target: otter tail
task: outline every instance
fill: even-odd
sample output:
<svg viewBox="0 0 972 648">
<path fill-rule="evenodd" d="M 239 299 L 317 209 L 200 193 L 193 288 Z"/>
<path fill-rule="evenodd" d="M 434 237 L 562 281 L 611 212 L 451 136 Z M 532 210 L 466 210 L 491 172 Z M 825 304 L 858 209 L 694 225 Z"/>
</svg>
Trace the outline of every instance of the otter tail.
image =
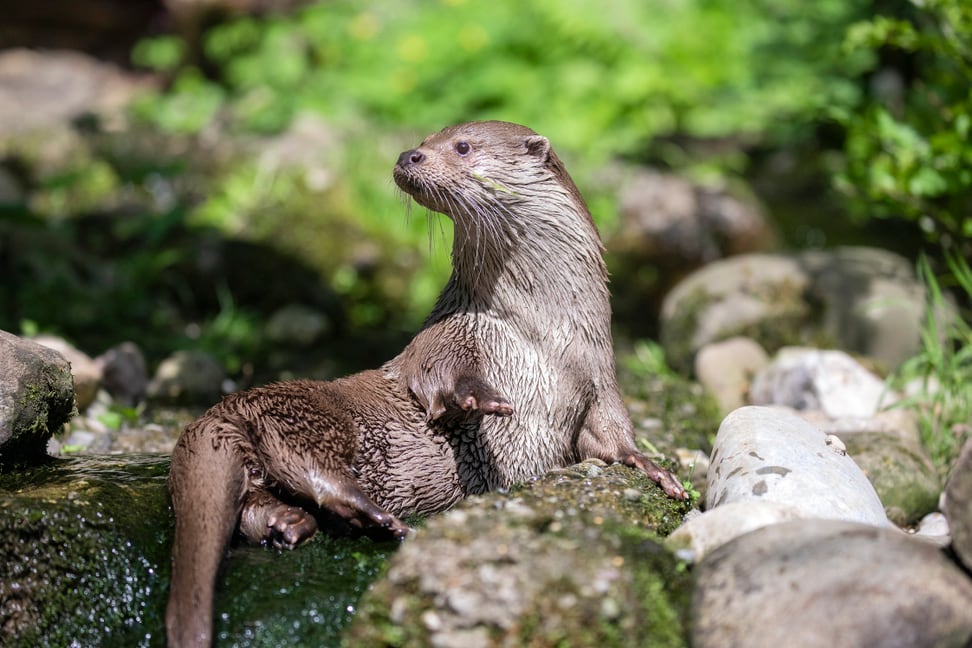
<svg viewBox="0 0 972 648">
<path fill-rule="evenodd" d="M 228 421 L 205 417 L 185 429 L 173 452 L 169 480 L 169 487 L 176 519 L 169 598 L 166 613 L 166 629 L 169 648 L 209 647 L 212 643 L 213 603 L 217 574 L 227 546 L 235 529 L 243 501 L 245 476 L 242 455 L 233 440 L 242 436 L 239 427 Z"/>
</svg>

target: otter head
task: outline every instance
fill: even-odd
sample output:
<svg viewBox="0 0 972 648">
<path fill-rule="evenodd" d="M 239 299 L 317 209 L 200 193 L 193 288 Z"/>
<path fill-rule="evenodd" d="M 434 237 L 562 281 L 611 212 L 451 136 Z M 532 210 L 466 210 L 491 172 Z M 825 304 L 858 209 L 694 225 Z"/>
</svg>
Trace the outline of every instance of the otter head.
<svg viewBox="0 0 972 648">
<path fill-rule="evenodd" d="M 496 226 L 508 220 L 512 213 L 521 216 L 534 214 L 547 221 L 554 217 L 584 215 L 589 222 L 590 216 L 584 201 L 546 138 L 521 125 L 498 121 L 481 121 L 452 126 L 426 138 L 418 148 L 402 152 L 394 169 L 394 178 L 398 186 L 420 204 L 430 209 L 447 215 L 459 225 L 474 225 L 484 220 Z"/>
</svg>

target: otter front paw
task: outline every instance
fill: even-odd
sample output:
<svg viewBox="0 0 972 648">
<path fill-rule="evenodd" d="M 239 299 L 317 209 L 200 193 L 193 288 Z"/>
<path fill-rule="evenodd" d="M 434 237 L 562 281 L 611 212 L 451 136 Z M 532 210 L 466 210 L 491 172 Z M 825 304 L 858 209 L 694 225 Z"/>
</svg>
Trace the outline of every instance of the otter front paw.
<svg viewBox="0 0 972 648">
<path fill-rule="evenodd" d="M 309 539 L 316 533 L 318 526 L 315 517 L 301 508 L 281 504 L 269 513 L 267 523 L 262 542 L 278 549 L 292 549 Z"/>
<path fill-rule="evenodd" d="M 455 401 L 459 408 L 465 411 L 478 411 L 488 415 L 503 416 L 509 416 L 513 414 L 513 406 L 505 397 L 482 380 L 474 377 L 465 377 L 457 380 L 454 393 Z"/>
</svg>

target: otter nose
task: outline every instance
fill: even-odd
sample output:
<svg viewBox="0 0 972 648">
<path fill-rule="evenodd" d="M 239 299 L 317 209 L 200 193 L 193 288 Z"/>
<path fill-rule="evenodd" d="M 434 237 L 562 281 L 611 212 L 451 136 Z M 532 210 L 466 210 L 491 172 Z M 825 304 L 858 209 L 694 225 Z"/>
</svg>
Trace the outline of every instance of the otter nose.
<svg viewBox="0 0 972 648">
<path fill-rule="evenodd" d="M 404 151 L 399 157 L 397 165 L 401 167 L 406 167 L 410 165 L 421 163 L 425 158 L 424 154 L 416 149 Z"/>
</svg>

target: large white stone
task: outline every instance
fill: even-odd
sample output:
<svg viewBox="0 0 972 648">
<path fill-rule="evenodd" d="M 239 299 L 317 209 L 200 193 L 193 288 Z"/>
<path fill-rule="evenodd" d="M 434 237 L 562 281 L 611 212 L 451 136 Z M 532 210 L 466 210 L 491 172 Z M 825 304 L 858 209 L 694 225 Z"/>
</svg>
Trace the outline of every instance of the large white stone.
<svg viewBox="0 0 972 648">
<path fill-rule="evenodd" d="M 889 525 L 883 506 L 873 487 L 836 437 L 828 435 L 787 410 L 752 406 L 734 410 L 723 422 L 716 437 L 707 478 L 707 509 L 735 502 L 758 501 L 776 502 L 792 507 L 803 517 L 847 520 L 882 526 Z"/>
</svg>

